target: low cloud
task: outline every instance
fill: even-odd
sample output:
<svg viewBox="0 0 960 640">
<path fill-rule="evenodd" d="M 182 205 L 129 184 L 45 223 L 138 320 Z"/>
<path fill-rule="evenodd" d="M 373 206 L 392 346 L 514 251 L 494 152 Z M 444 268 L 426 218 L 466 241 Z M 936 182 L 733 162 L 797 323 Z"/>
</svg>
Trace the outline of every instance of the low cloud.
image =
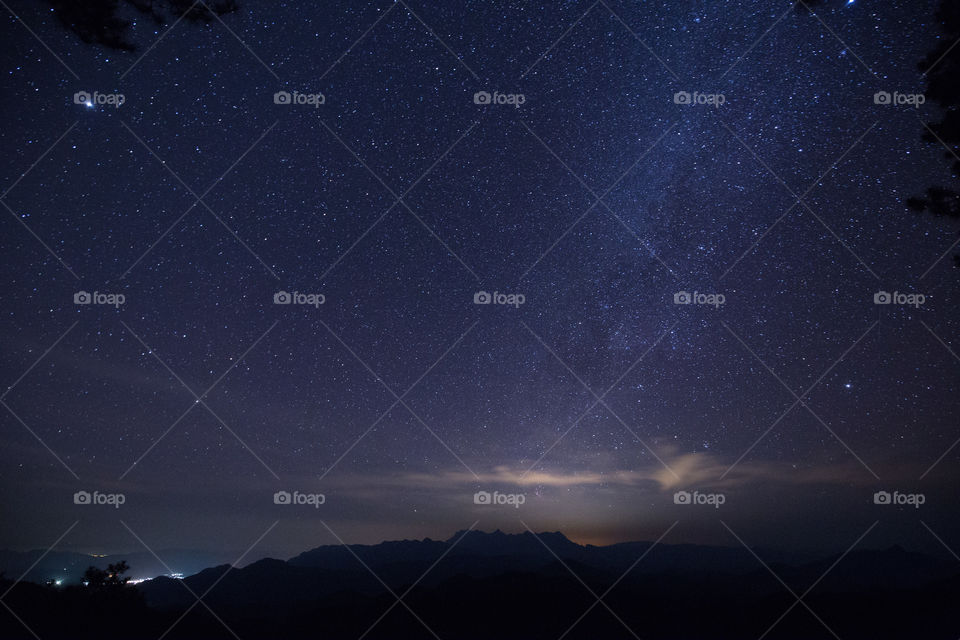
<svg viewBox="0 0 960 640">
<path fill-rule="evenodd" d="M 742 462 L 734 466 L 713 454 L 704 452 L 660 456 L 663 463 L 653 460 L 636 469 L 604 471 L 588 470 L 529 469 L 525 467 L 502 465 L 485 470 L 475 469 L 476 475 L 464 468 L 446 470 L 435 473 L 409 473 L 384 476 L 341 476 L 338 482 L 356 491 L 365 486 L 382 488 L 386 485 L 402 490 L 435 490 L 442 487 L 507 486 L 530 488 L 634 487 L 666 492 L 688 487 L 704 489 L 730 489 L 758 484 L 818 485 L 853 484 L 870 485 L 873 478 L 855 462 L 790 467 L 770 462 Z"/>
</svg>

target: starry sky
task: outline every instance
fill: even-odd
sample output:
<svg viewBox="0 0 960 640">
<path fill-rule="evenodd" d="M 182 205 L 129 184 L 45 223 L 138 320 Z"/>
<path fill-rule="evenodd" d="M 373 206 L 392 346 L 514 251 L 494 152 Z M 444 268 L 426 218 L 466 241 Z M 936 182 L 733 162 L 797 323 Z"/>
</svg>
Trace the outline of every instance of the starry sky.
<svg viewBox="0 0 960 640">
<path fill-rule="evenodd" d="M 876 521 L 864 546 L 900 545 L 934 552 L 960 542 L 960 522 L 952 505 L 958 465 L 958 277 L 950 253 L 957 228 L 907 211 L 903 199 L 950 179 L 942 148 L 920 141 L 925 124 L 939 119 L 935 105 L 875 104 L 875 92 L 923 93 L 919 60 L 939 42 L 933 2 L 819 2 L 807 9 L 782 0 L 737 2 L 276 2 L 241 0 L 240 9 L 206 25 L 132 19 L 133 53 L 84 44 L 42 2 L 8 1 L 3 10 L 0 255 L 4 274 L 0 311 L 3 405 L 0 421 L 0 547 L 114 553 L 143 548 L 244 549 L 259 540 L 254 556 L 287 556 L 334 540 L 324 523 L 347 542 L 449 536 L 459 529 L 559 530 L 580 543 L 656 539 L 674 522 L 668 541 L 736 545 L 724 523 L 752 544 L 800 549 L 844 549 Z M 873 504 L 876 491 L 924 494 L 922 508 Z M 674 504 L 675 491 L 724 494 L 723 507 Z M 525 495 L 522 507 L 474 504 L 477 490 Z M 124 494 L 123 506 L 73 504 L 77 491 Z M 324 494 L 322 506 L 274 504 L 276 491 Z M 920 306 L 874 304 L 878 290 L 924 295 Z M 323 305 L 273 303 L 280 291 L 323 295 Z M 79 291 L 123 295 L 123 304 L 74 304 Z M 479 291 L 522 295 L 523 304 L 474 304 Z M 722 305 L 674 303 L 683 291 L 723 295 Z M 275 92 L 322 95 L 322 104 L 276 104 Z M 121 106 L 74 100 L 80 92 L 124 95 Z M 477 104 L 476 92 L 523 97 L 522 104 Z M 723 97 L 720 105 L 682 103 L 682 94 Z"/>
</svg>

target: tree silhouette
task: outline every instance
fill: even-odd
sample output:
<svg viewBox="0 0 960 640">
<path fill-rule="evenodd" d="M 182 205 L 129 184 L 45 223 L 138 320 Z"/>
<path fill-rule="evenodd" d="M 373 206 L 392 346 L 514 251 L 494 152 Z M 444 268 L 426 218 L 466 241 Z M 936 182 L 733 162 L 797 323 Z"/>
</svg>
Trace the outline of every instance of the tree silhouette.
<svg viewBox="0 0 960 640">
<path fill-rule="evenodd" d="M 960 143 L 960 83 L 956 82 L 960 74 L 960 46 L 955 46 L 960 38 L 960 4 L 949 0 L 942 0 L 935 15 L 943 36 L 938 45 L 918 65 L 927 81 L 925 96 L 944 110 L 940 121 L 928 125 L 929 130 L 924 131 L 922 139 L 929 143 L 945 147 L 944 158 L 951 163 L 951 172 L 954 179 L 960 178 L 960 158 L 954 150 Z M 960 218 L 960 194 L 951 186 L 933 185 L 921 196 L 908 198 L 905 203 L 913 211 L 926 212 L 935 216 L 956 219 Z M 960 255 L 954 255 L 955 266 L 960 267 Z"/>
<path fill-rule="evenodd" d="M 61 23 L 76 34 L 84 42 L 119 50 L 132 51 L 137 47 L 129 38 L 129 28 L 132 21 L 122 16 L 124 9 L 131 8 L 160 26 L 172 18 L 207 24 L 217 16 L 237 10 L 237 0 L 47 0 Z"/>
<path fill-rule="evenodd" d="M 93 566 L 88 567 L 84 574 L 84 581 L 88 587 L 97 588 L 95 589 L 121 587 L 126 585 L 131 578 L 121 575 L 129 571 L 129 566 L 125 560 L 118 563 L 108 565 L 107 570 L 103 570 Z"/>
</svg>

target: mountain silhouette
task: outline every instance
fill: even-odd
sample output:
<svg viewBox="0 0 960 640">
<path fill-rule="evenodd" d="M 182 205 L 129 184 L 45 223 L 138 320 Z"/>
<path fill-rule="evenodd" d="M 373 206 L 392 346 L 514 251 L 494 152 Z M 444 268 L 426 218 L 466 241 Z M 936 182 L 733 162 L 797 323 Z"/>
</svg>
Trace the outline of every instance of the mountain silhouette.
<svg viewBox="0 0 960 640">
<path fill-rule="evenodd" d="M 64 628 L 50 612 L 66 608 L 73 615 L 96 602 L 102 615 L 133 620 L 128 638 L 157 638 L 176 622 L 165 638 L 232 638 L 232 628 L 245 640 L 260 638 L 358 638 L 369 630 L 368 638 L 433 638 L 434 633 L 443 640 L 492 638 L 620 638 L 757 638 L 776 622 L 769 638 L 883 638 L 908 637 L 923 629 L 923 638 L 955 638 L 960 625 L 955 603 L 960 593 L 960 566 L 897 547 L 812 558 L 756 548 L 762 562 L 745 548 L 634 542 L 603 546 L 577 544 L 558 532 L 512 534 L 461 530 L 446 540 L 400 540 L 371 545 L 325 545 L 306 551 L 286 561 L 267 558 L 237 569 L 227 564 L 206 568 L 181 580 L 164 576 L 95 597 L 81 587 L 59 590 L 32 584 L 17 584 L 6 599 L 20 616 L 32 616 L 31 625 L 43 639 L 96 637 L 97 625 Z M 12 617 L 0 614 L 0 638 L 28 637 Z"/>
</svg>

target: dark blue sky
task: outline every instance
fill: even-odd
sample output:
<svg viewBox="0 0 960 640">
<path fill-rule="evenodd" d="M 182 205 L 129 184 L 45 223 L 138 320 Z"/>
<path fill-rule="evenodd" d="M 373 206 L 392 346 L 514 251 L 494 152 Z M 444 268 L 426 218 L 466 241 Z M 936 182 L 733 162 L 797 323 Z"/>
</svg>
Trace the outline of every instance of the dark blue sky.
<svg viewBox="0 0 960 640">
<path fill-rule="evenodd" d="M 244 549 L 277 521 L 254 555 L 288 555 L 332 540 L 321 518 L 347 542 L 448 535 L 479 520 L 479 529 L 561 530 L 577 541 L 655 539 L 676 520 L 669 542 L 736 544 L 721 519 L 753 544 L 843 550 L 877 520 L 866 546 L 894 544 L 943 552 L 923 522 L 945 540 L 960 541 L 951 488 L 957 477 L 957 434 L 957 274 L 945 252 L 957 238 L 954 226 L 906 211 L 903 200 L 949 178 L 943 149 L 920 141 L 936 107 L 876 104 L 875 93 L 921 94 L 925 87 L 917 63 L 938 42 L 933 2 L 824 2 L 812 13 L 789 2 L 337 3 L 243 2 L 239 10 L 205 26 L 184 21 L 167 30 L 141 18 L 131 27 L 135 53 L 80 43 L 41 2 L 11 2 L 4 23 L 1 177 L 4 203 L 0 255 L 5 273 L 0 324 L 6 406 L 0 419 L 1 547 L 44 548 L 79 520 L 58 548 L 96 552 L 139 549 L 125 523 L 153 548 Z M 872 504 L 877 490 L 925 494 L 921 510 Z M 726 495 L 721 509 L 673 504 L 678 489 Z M 525 494 L 521 509 L 473 504 L 477 490 Z M 279 490 L 325 494 L 321 509 L 273 504 Z M 79 490 L 125 494 L 121 509 L 72 503 Z M 121 307 L 73 304 L 77 291 L 123 294 Z M 277 291 L 324 294 L 322 306 L 273 304 Z M 877 291 L 924 294 L 922 306 L 874 304 Z M 477 291 L 524 295 L 522 306 L 473 304 Z M 724 295 L 722 306 L 674 304 L 681 291 Z M 76 104 L 79 91 L 124 95 L 122 106 Z M 323 105 L 274 103 L 277 91 L 323 94 Z M 475 103 L 482 92 L 524 96 L 522 105 Z M 722 96 L 722 105 L 682 104 L 682 94 Z"/>
</svg>

